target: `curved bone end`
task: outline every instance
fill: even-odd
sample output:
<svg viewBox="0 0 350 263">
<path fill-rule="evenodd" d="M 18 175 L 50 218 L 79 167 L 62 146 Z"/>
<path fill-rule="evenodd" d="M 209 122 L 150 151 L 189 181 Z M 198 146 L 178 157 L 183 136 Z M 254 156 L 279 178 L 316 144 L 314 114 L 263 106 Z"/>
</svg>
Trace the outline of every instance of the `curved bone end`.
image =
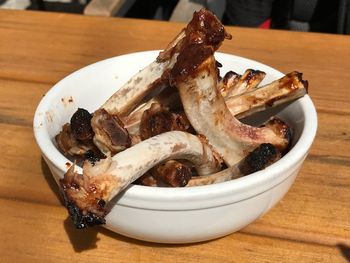
<svg viewBox="0 0 350 263">
<path fill-rule="evenodd" d="M 112 152 L 113 153 L 119 152 L 131 146 L 131 140 L 128 131 L 124 127 L 121 121 L 118 116 L 109 114 L 105 109 L 100 109 L 95 112 L 93 117 L 91 121 L 91 125 L 95 133 L 93 141 L 98 148 L 104 153 Z"/>
<path fill-rule="evenodd" d="M 76 228 L 81 229 L 90 226 L 105 224 L 105 220 L 104 218 L 108 212 L 106 205 L 110 195 L 111 190 L 115 188 L 117 184 L 116 179 L 107 175 L 89 176 L 89 170 L 94 168 L 95 171 L 103 172 L 107 170 L 110 165 L 110 158 L 99 161 L 95 168 L 92 164 L 85 162 L 84 165 L 84 174 L 80 174 L 74 171 L 74 165 L 71 166 L 64 176 L 64 178 L 60 180 L 61 190 L 68 212 Z"/>
<path fill-rule="evenodd" d="M 157 59 L 158 62 L 162 62 L 168 60 L 176 53 L 181 53 L 183 47 L 188 45 L 195 44 L 207 45 L 211 46 L 215 49 L 218 49 L 224 39 L 232 39 L 232 36 L 228 33 L 226 31 L 223 25 L 220 21 L 215 15 L 215 14 L 208 10 L 204 8 L 194 13 L 192 20 L 189 23 L 186 28 L 181 31 L 169 44 L 164 51 L 160 52 L 160 53 Z"/>
<path fill-rule="evenodd" d="M 290 79 L 291 85 L 291 89 L 297 89 L 301 87 L 305 89 L 306 93 L 308 93 L 308 81 L 303 79 L 303 73 L 296 71 L 295 71 L 288 73 L 286 76 Z"/>
<path fill-rule="evenodd" d="M 218 88 L 220 91 L 223 97 L 226 97 L 229 92 L 230 88 L 236 85 L 239 80 L 241 76 L 235 72 L 231 71 L 228 71 L 220 81 L 218 84 Z"/>
<path fill-rule="evenodd" d="M 278 142 L 274 144 L 282 154 L 286 153 L 288 150 L 291 144 L 292 138 L 292 131 L 290 127 L 282 120 L 277 117 L 271 117 L 264 125 L 264 127 L 266 127 L 270 129 L 276 134 L 276 138 L 278 138 L 280 142 Z"/>
</svg>

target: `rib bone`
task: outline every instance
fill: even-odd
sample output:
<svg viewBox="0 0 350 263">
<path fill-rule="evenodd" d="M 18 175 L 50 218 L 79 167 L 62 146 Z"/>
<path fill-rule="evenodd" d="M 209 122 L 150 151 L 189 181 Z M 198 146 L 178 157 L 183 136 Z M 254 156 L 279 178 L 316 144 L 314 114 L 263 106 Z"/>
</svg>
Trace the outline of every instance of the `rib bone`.
<svg viewBox="0 0 350 263">
<path fill-rule="evenodd" d="M 246 154 L 262 143 L 271 143 L 283 149 L 290 143 L 287 139 L 280 136 L 268 127 L 257 128 L 246 125 L 238 121 L 230 112 L 225 103 L 224 99 L 216 87 L 217 83 L 217 77 L 213 50 L 210 46 L 200 45 L 189 45 L 180 54 L 171 72 L 171 79 L 173 84 L 178 88 L 184 109 L 189 120 L 194 129 L 200 134 L 204 135 L 217 152 L 221 155 L 228 166 L 232 166 L 244 158 Z"/>
<path fill-rule="evenodd" d="M 262 144 L 253 151 L 254 152 L 249 153 L 245 158 L 238 163 L 233 166 L 214 174 L 203 176 L 195 176 L 190 180 L 186 186 L 196 186 L 213 184 L 227 181 L 239 178 L 247 175 L 264 169 L 281 158 L 280 152 L 271 144 Z"/>
<path fill-rule="evenodd" d="M 247 69 L 242 76 L 241 76 L 234 72 L 230 71 L 226 73 L 224 77 L 219 83 L 218 87 L 224 97 L 228 97 L 235 96 L 256 88 L 259 84 L 265 77 L 266 73 L 258 70 Z"/>
<path fill-rule="evenodd" d="M 84 162 L 83 170 L 83 174 L 76 173 L 73 166 L 68 170 L 61 182 L 67 207 L 72 218 L 78 228 L 82 228 L 89 224 L 96 224 L 104 223 L 104 216 L 108 213 L 104 205 L 131 183 L 141 176 L 151 168 L 160 163 L 166 160 L 173 159 L 185 159 L 193 163 L 198 173 L 202 175 L 210 174 L 220 170 L 220 164 L 215 158 L 211 149 L 202 139 L 188 133 L 177 131 L 172 131 L 152 137 L 111 157 L 100 161 L 93 165 L 88 162 Z"/>
<path fill-rule="evenodd" d="M 182 48 L 192 43 L 206 43 L 212 46 L 215 50 L 218 49 L 222 42 L 226 38 L 232 38 L 225 30 L 224 27 L 214 14 L 207 10 L 203 9 L 194 13 L 193 18 L 187 26 L 168 46 L 158 57 L 155 61 L 135 75 L 100 107 L 110 114 L 122 118 L 127 115 L 138 106 L 143 99 L 155 90 L 167 86 L 169 82 L 169 72 L 176 61 L 178 54 L 182 52 Z M 100 142 L 98 137 L 94 136 L 94 142 L 99 146 L 104 146 L 99 149 L 106 153 L 106 150 L 115 148 L 114 145 L 106 145 L 104 141 Z M 99 134 L 99 128 L 92 124 L 92 127 L 95 134 Z M 100 119 L 97 111 L 92 119 L 96 118 Z M 110 133 L 108 136 L 111 137 Z"/>
<path fill-rule="evenodd" d="M 302 80 L 302 73 L 294 71 L 285 76 L 273 82 L 262 87 L 257 88 L 239 95 L 231 97 L 226 97 L 225 99 L 227 106 L 232 114 L 238 118 L 242 118 L 250 115 L 255 112 L 262 111 L 269 107 L 273 107 L 284 103 L 288 101 L 292 101 L 296 99 L 301 97 L 307 93 L 308 83 L 307 81 Z"/>
<path fill-rule="evenodd" d="M 255 88 L 251 87 L 251 81 L 245 88 L 251 91 L 234 96 L 226 96 L 225 90 L 221 90 L 221 94 L 224 96 L 227 106 L 232 114 L 239 119 L 249 116 L 257 112 L 289 102 L 291 102 L 301 97 L 306 94 L 308 85 L 307 81 L 302 80 L 302 73 L 294 71 L 285 76 L 264 86 Z M 153 103 L 159 103 L 165 107 L 178 109 L 181 104 L 177 91 L 172 88 L 166 88 L 160 95 L 152 98 L 148 101 L 141 105 L 128 116 L 123 119 L 125 126 L 129 133 L 135 136 L 139 136 L 140 132 L 140 121 L 144 111 L 148 110 Z M 230 80 L 225 84 L 223 84 L 224 81 L 219 82 L 219 86 L 225 85 L 229 87 L 235 84 L 229 84 L 234 77 L 229 77 Z M 162 94 L 167 94 L 166 99 Z M 231 75 L 235 77 L 240 75 Z"/>
<path fill-rule="evenodd" d="M 177 56 L 181 51 L 183 47 L 191 43 L 206 43 L 212 46 L 215 50 L 218 49 L 224 39 L 226 38 L 230 39 L 232 37 L 225 30 L 220 21 L 216 18 L 214 14 L 207 10 L 203 9 L 201 11 L 195 12 L 193 18 L 187 26 L 168 46 L 164 51 L 160 53 L 156 61 L 153 62 L 135 75 L 110 98 L 104 103 L 101 107 L 111 114 L 117 114 L 121 117 L 130 113 L 132 109 L 138 106 L 139 102 L 155 88 L 161 83 L 167 83 L 168 79 L 168 72 L 173 66 L 176 61 Z"/>
</svg>

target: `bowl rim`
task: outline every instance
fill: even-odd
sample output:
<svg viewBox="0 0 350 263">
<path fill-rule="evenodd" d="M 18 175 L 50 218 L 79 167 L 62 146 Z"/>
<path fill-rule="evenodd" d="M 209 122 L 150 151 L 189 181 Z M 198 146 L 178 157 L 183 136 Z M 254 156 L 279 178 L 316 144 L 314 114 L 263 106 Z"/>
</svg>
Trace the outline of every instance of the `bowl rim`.
<svg viewBox="0 0 350 263">
<path fill-rule="evenodd" d="M 131 185 L 124 190 L 114 201 L 119 205 L 145 209 L 170 210 L 188 210 L 206 208 L 225 205 L 231 203 L 240 201 L 262 193 L 281 183 L 290 175 L 301 166 L 297 164 L 303 162 L 315 137 L 317 129 L 317 115 L 315 107 L 308 94 L 294 102 L 299 104 L 304 115 L 304 125 L 299 139 L 286 155 L 275 163 L 262 170 L 241 178 L 225 182 L 210 185 L 180 188 L 158 187 L 152 187 L 136 185 Z M 91 64 L 76 71 L 70 74 L 58 82 L 47 92 L 38 105 L 34 115 L 33 126 L 35 139 L 43 155 L 45 160 L 49 160 L 56 168 L 63 172 L 67 170 L 66 163 L 71 163 L 56 147 L 49 136 L 46 127 L 45 115 L 51 100 L 56 97 L 62 84 L 81 71 L 107 61 L 124 57 L 149 53 L 153 54 L 159 52 L 158 50 L 152 50 L 132 53 L 110 58 Z M 259 64 L 278 72 L 283 76 L 284 74 L 269 66 L 254 60 L 226 53 L 216 52 L 218 54 L 231 56 L 242 60 L 247 63 Z"/>
</svg>

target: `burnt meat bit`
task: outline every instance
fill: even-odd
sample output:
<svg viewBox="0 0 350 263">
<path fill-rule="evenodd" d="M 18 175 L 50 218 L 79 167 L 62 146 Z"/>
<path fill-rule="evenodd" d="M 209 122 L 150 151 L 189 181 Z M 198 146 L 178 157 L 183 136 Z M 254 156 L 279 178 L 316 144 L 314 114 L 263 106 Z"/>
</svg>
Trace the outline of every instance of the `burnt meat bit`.
<svg viewBox="0 0 350 263">
<path fill-rule="evenodd" d="M 71 128 L 73 134 L 76 139 L 84 141 L 92 139 L 94 135 L 93 128 L 92 130 L 91 123 L 92 115 L 86 110 L 82 108 L 78 108 L 78 109 L 73 115 L 70 120 Z"/>
<path fill-rule="evenodd" d="M 240 163 L 239 165 L 239 169 L 243 175 L 247 175 L 256 172 L 265 168 L 279 159 L 281 155 L 277 148 L 273 145 L 269 143 L 264 143 L 259 146 L 252 152 L 245 157 Z"/>
</svg>

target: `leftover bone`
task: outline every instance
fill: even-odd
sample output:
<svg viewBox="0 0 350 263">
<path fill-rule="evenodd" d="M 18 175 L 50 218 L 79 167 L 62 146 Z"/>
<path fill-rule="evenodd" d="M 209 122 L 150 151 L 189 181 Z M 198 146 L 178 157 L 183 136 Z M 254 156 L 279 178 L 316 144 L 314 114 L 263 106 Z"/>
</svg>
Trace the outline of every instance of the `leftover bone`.
<svg viewBox="0 0 350 263">
<path fill-rule="evenodd" d="M 257 128 L 239 122 L 230 112 L 225 103 L 224 99 L 217 88 L 217 79 L 213 47 L 202 45 L 190 45 L 185 47 L 179 55 L 177 61 L 171 71 L 171 82 L 178 88 L 184 109 L 189 120 L 196 132 L 205 136 L 213 147 L 222 157 L 228 166 L 232 166 L 244 158 L 246 154 L 262 143 L 271 143 L 281 149 L 287 148 L 289 141 L 285 138 L 280 136 L 268 127 Z"/>
<path fill-rule="evenodd" d="M 68 171 L 60 182 L 62 187 L 66 205 L 75 224 L 79 229 L 89 225 L 104 223 L 104 217 L 107 212 L 105 204 L 148 170 L 158 164 L 166 160 L 173 159 L 185 159 L 194 164 L 198 174 L 203 175 L 210 174 L 219 171 L 221 167 L 219 162 L 216 159 L 210 147 L 201 139 L 194 135 L 188 133 L 177 131 L 172 131 L 152 137 L 133 146 L 113 156 L 101 160 L 94 165 L 85 161 L 83 168 L 83 175 L 75 172 L 74 164 Z"/>
<path fill-rule="evenodd" d="M 236 96 L 230 97 L 226 97 L 225 99 L 227 106 L 232 114 L 238 118 L 242 118 L 250 115 L 256 112 L 265 110 L 267 108 L 276 106 L 296 99 L 301 97 L 307 93 L 308 82 L 302 79 L 302 73 L 296 72 L 298 71 L 293 71 L 285 76 L 271 83 Z"/>
<path fill-rule="evenodd" d="M 261 144 L 238 163 L 228 168 L 217 173 L 205 176 L 195 176 L 191 178 L 186 186 L 198 186 L 218 183 L 227 181 L 239 178 L 253 173 L 264 169 L 281 158 L 281 155 L 277 148 L 276 148 L 271 144 Z"/>
<path fill-rule="evenodd" d="M 253 89 L 257 87 L 264 78 L 267 73 L 257 70 L 247 69 L 242 76 L 241 76 L 234 72 L 230 71 L 226 73 L 223 79 L 219 82 L 218 87 L 224 97 L 229 97 L 238 95 Z"/>
<path fill-rule="evenodd" d="M 307 93 L 308 82 L 302 79 L 302 73 L 294 71 L 279 79 L 262 87 L 254 88 L 248 84 L 246 87 L 249 91 L 235 96 L 227 96 L 226 91 L 221 89 L 221 92 L 230 111 L 236 118 L 240 119 L 251 115 L 257 112 L 289 102 L 291 102 L 301 97 Z M 123 119 L 123 122 L 130 135 L 139 136 L 140 132 L 140 123 L 143 112 L 149 109 L 153 103 L 158 103 L 167 108 L 183 109 L 179 97 L 178 92 L 172 88 L 168 87 L 160 94 L 141 105 L 130 114 Z M 234 78 L 239 79 L 239 75 L 231 71 L 230 70 L 219 83 L 219 87 L 225 85 L 230 88 L 235 85 L 229 82 L 231 81 L 235 81 Z"/>
<path fill-rule="evenodd" d="M 158 59 L 136 74 L 123 86 L 104 103 L 101 108 L 111 115 L 118 115 L 119 119 L 129 114 L 132 110 L 136 108 L 142 100 L 156 89 L 161 89 L 165 87 L 169 84 L 169 72 L 176 61 L 178 54 L 182 52 L 182 48 L 192 43 L 206 43 L 210 45 L 216 50 L 225 38 L 232 38 L 225 30 L 224 27 L 214 14 L 207 10 L 203 9 L 194 13 L 193 18 L 184 30 L 168 45 L 167 49 L 160 53 Z M 99 131 L 101 125 L 96 127 L 92 121 L 92 126 L 95 133 L 94 142 L 99 147 L 102 152 L 107 153 L 106 151 L 113 149 L 114 145 L 108 145 L 109 140 L 98 141 L 105 138 L 98 135 L 104 132 Z"/>
</svg>

